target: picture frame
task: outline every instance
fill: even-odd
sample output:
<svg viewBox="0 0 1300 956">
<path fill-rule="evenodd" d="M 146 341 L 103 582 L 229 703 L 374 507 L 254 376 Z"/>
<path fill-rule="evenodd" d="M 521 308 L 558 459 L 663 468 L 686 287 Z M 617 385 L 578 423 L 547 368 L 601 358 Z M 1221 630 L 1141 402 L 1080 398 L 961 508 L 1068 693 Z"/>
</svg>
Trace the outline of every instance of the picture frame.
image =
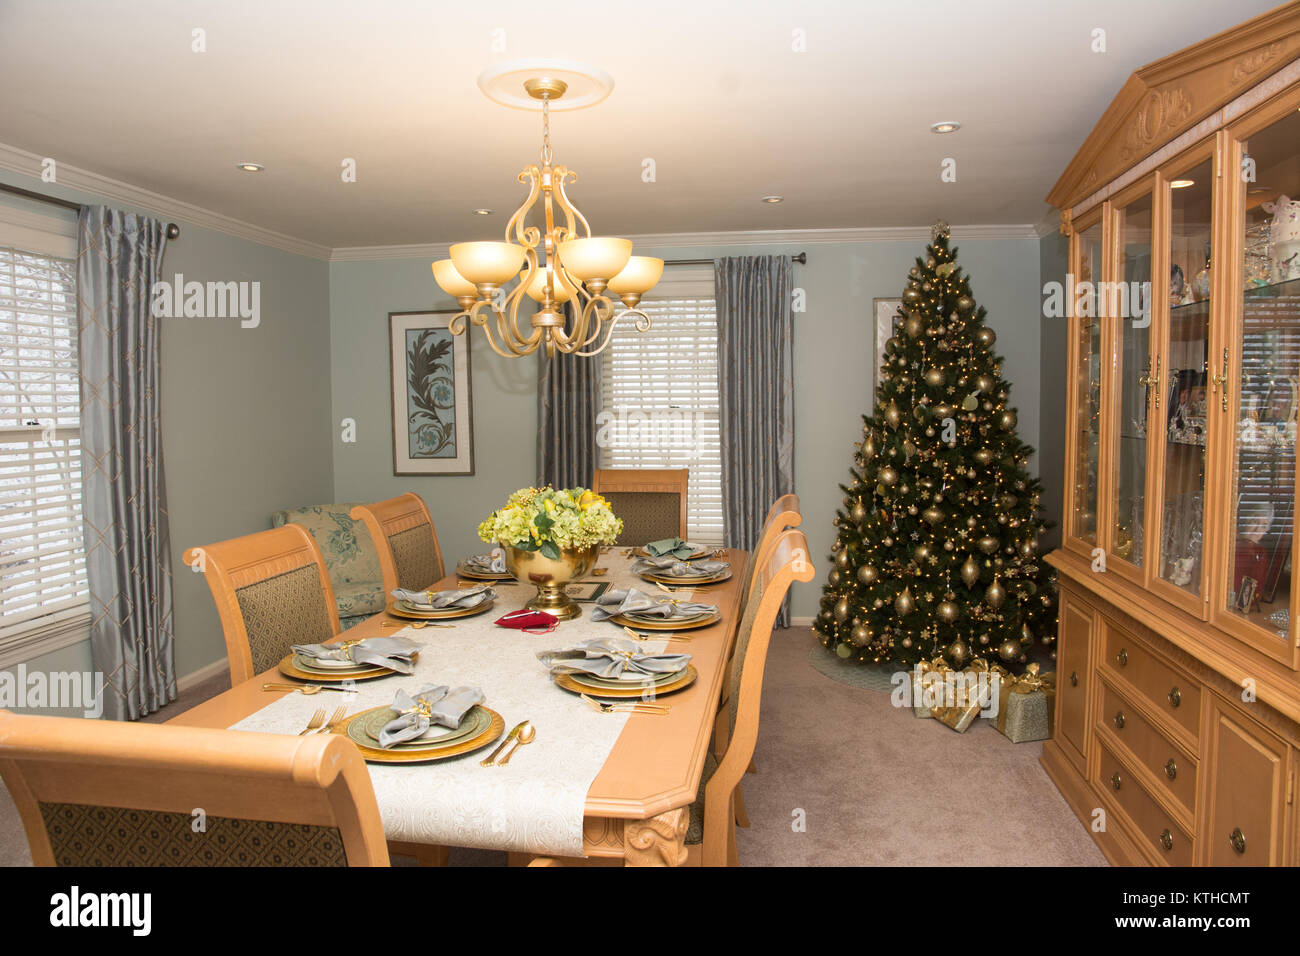
<svg viewBox="0 0 1300 956">
<path fill-rule="evenodd" d="M 469 335 L 451 336 L 448 323 L 458 310 L 389 312 L 390 376 L 394 475 L 474 475 L 471 365 Z"/>
<path fill-rule="evenodd" d="M 873 382 L 873 406 L 874 404 L 874 394 L 879 392 L 886 343 L 893 334 L 894 325 L 902 306 L 902 300 L 898 298 L 873 298 L 873 307 L 875 334 L 875 372 Z"/>
</svg>

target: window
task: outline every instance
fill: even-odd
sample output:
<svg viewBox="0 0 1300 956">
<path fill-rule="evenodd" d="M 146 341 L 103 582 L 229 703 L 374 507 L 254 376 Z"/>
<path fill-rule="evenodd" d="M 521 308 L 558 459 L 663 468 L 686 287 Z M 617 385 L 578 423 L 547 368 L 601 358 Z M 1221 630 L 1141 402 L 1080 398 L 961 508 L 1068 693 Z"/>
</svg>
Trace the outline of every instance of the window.
<svg viewBox="0 0 1300 956">
<path fill-rule="evenodd" d="M 716 313 L 710 275 L 706 283 L 663 282 L 660 296 L 643 302 L 641 308 L 653 319 L 649 333 L 638 333 L 633 322 L 625 320 L 616 326 L 610 346 L 602 355 L 601 408 L 597 440 L 601 467 L 630 468 L 688 467 L 688 537 L 701 544 L 715 546 L 724 544 Z"/>
<path fill-rule="evenodd" d="M 80 411 L 75 260 L 0 246 L 0 658 L 20 642 L 80 628 L 83 637 L 89 615 L 82 527 L 79 416 Z"/>
</svg>

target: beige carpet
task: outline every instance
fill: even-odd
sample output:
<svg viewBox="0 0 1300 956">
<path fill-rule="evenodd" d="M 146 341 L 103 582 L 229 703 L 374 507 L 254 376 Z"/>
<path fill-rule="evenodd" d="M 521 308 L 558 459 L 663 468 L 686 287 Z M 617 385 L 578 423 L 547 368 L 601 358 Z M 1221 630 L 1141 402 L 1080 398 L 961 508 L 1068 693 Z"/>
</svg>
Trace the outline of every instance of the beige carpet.
<svg viewBox="0 0 1300 956">
<path fill-rule="evenodd" d="M 794 628 L 775 635 L 768 664 L 756 762 L 760 773 L 746 777 L 743 787 L 752 827 L 739 831 L 738 846 L 742 865 L 947 865 L 952 866 L 1105 865 L 1105 860 L 1039 766 L 1040 743 L 1013 744 L 983 720 L 962 736 L 933 720 L 921 720 L 891 707 L 889 694 L 854 688 L 820 675 L 807 661 L 814 639 L 809 628 Z M 0 786 L 0 866 L 31 865 L 20 821 L 8 794 Z M 151 719 L 166 719 L 224 689 L 229 683 L 221 676 L 192 689 Z M 453 850 L 452 865 L 504 864 L 504 854 L 472 850 Z M 805 821 L 804 833 L 793 828 L 797 810 Z"/>
</svg>

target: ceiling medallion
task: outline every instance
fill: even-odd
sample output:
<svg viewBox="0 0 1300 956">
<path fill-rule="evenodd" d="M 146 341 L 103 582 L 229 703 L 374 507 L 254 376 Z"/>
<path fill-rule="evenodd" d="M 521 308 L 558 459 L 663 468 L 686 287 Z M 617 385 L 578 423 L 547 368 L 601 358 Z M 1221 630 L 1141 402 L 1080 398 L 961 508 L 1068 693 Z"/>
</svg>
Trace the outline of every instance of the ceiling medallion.
<svg viewBox="0 0 1300 956">
<path fill-rule="evenodd" d="M 575 70 L 576 64 L 565 64 L 551 72 L 540 72 L 522 79 L 523 95 L 541 105 L 543 133 L 539 164 L 527 165 L 517 179 L 529 187 L 528 196 L 507 222 L 504 241 L 459 242 L 450 246 L 450 258 L 431 263 L 435 280 L 444 291 L 456 299 L 462 310 L 449 321 L 452 335 L 465 334 L 470 323 L 483 328 L 488 343 L 498 354 L 512 358 L 543 350 L 549 358 L 559 353 L 589 356 L 604 351 L 619 320 L 631 316 L 640 332 L 650 330 L 650 316 L 637 308 L 643 295 L 659 281 L 664 265 L 663 259 L 632 255 L 632 241 L 623 238 L 593 237 L 587 220 L 565 193 L 565 184 L 577 181 L 577 173 L 554 163 L 549 130 L 550 107 L 569 92 L 568 76 L 591 77 Z M 518 69 L 495 68 L 479 79 L 485 94 L 506 105 L 515 105 L 511 96 L 495 96 L 501 77 L 517 77 Z M 598 102 L 613 84 L 596 71 L 605 82 L 588 83 L 583 97 Z M 518 324 L 519 308 L 525 296 L 537 303 L 526 333 Z M 542 226 L 526 224 L 530 214 L 540 204 Z M 607 293 L 616 294 L 625 308 L 621 312 Z M 507 291 L 507 284 L 518 278 L 518 283 Z"/>
</svg>

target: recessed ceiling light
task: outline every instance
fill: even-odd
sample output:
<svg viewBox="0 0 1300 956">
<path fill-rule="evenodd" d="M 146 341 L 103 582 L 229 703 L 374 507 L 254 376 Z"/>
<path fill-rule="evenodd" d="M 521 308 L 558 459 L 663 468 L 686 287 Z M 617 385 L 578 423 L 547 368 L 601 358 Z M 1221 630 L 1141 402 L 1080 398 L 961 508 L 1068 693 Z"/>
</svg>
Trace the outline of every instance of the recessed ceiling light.
<svg viewBox="0 0 1300 956">
<path fill-rule="evenodd" d="M 243 171 L 250 172 L 258 172 L 263 171 L 264 167 L 262 164 L 254 163 L 238 163 L 237 168 Z"/>
<path fill-rule="evenodd" d="M 491 208 L 480 207 L 472 210 L 473 214 L 480 216 L 484 216 L 491 215 L 493 211 Z"/>
<path fill-rule="evenodd" d="M 769 195 L 761 198 L 761 202 L 769 204 L 775 204 L 783 202 L 784 197 L 779 195 Z"/>
<path fill-rule="evenodd" d="M 954 121 L 943 121 L 932 124 L 930 128 L 932 132 L 940 134 L 953 133 L 961 128 L 961 123 Z"/>
<path fill-rule="evenodd" d="M 1195 185 L 1195 181 L 1190 179 L 1178 179 L 1170 182 L 1170 188 L 1174 189 L 1185 188 Z"/>
</svg>

